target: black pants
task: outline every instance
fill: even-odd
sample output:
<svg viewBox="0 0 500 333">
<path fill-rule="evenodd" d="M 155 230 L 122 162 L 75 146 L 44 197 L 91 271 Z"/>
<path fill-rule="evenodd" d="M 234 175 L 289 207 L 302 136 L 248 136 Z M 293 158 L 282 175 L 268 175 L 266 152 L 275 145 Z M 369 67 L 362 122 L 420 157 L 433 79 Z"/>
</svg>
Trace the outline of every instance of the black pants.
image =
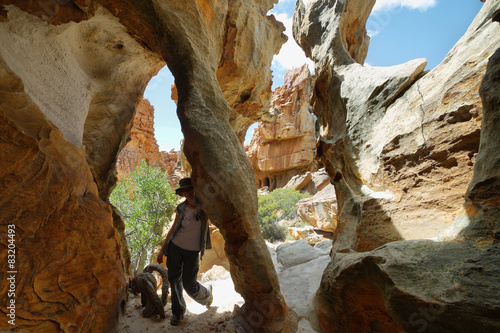
<svg viewBox="0 0 500 333">
<path fill-rule="evenodd" d="M 208 290 L 196 281 L 199 268 L 199 251 L 190 251 L 182 249 L 171 242 L 168 247 L 167 256 L 168 279 L 170 284 L 171 292 L 172 311 L 173 315 L 184 315 L 186 309 L 186 305 L 183 296 L 183 288 L 192 299 L 205 306 L 210 295 Z"/>
</svg>

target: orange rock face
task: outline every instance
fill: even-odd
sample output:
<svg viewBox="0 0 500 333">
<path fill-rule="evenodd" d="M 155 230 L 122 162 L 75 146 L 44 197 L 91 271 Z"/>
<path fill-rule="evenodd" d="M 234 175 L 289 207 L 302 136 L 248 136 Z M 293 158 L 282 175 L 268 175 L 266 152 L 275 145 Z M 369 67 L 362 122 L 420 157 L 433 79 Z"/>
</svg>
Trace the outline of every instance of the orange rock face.
<svg viewBox="0 0 500 333">
<path fill-rule="evenodd" d="M 130 140 L 127 144 L 121 151 L 118 157 L 117 166 L 117 175 L 119 180 L 134 170 L 139 164 L 142 159 L 146 160 L 149 166 L 160 167 L 163 171 L 167 171 L 170 176 L 178 164 L 180 152 L 172 149 L 170 152 L 160 151 L 154 133 L 154 108 L 147 99 L 143 99 L 138 103 L 133 120 L 133 124 L 130 133 Z"/>
<path fill-rule="evenodd" d="M 246 301 L 239 313 L 241 321 L 254 331 L 296 332 L 297 319 L 287 306 L 279 289 L 279 281 L 258 226 L 256 189 L 251 166 L 239 142 L 250 124 L 266 116 L 271 83 L 270 63 L 284 41 L 283 25 L 267 14 L 276 1 L 167 1 L 158 5 L 148 1 L 121 2 L 104 0 L 28 2 L 18 5 L 19 1 L 5 0 L 0 15 L 0 75 L 10 72 L 15 74 L 0 81 L 1 140 L 0 215 L 3 235 L 5 226 L 14 224 L 19 238 L 17 295 L 20 305 L 16 310 L 18 330 L 45 332 L 111 332 L 115 326 L 124 303 L 122 296 L 126 285 L 119 238 L 107 200 L 116 180 L 115 166 L 119 150 L 127 143 L 136 106 L 149 80 L 167 63 L 175 78 L 179 93 L 178 114 L 186 140 L 184 151 L 193 171 L 193 184 L 201 190 L 200 197 L 210 218 L 222 232 L 235 286 Z M 0 310 L 4 315 L 8 311 L 2 301 Z M 2 283 L 2 300 L 8 290 Z M 3 250 L 1 260 L 7 261 Z"/>
<path fill-rule="evenodd" d="M 9 148 L 0 152 L 0 207 L 1 233 L 6 235 L 8 226 L 14 226 L 15 262 L 9 269 L 15 273 L 7 275 L 6 268 L 0 272 L 2 281 L 11 276 L 15 277 L 15 296 L 10 299 L 15 301 L 15 327 L 38 332 L 56 332 L 62 329 L 68 332 L 88 331 L 103 332 L 111 330 L 119 313 L 117 305 L 126 299 L 126 284 L 120 252 L 120 239 L 114 227 L 110 207 L 99 199 L 96 185 L 85 159 L 85 151 L 67 142 L 59 130 L 52 130 L 37 141 L 21 132 L 17 126 L 0 111 L 0 146 Z M 7 299 L 8 284 L 3 282 L 1 293 Z M 2 250 L 0 257 L 3 263 L 7 263 L 7 250 Z M 1 248 L 8 249 L 7 237 L 1 237 Z M 0 309 L 4 317 L 9 313 L 4 302 Z"/>
<path fill-rule="evenodd" d="M 314 161 L 316 140 L 315 131 L 316 118 L 310 111 L 310 101 L 312 94 L 312 86 L 314 81 L 306 65 L 300 68 L 286 72 L 284 85 L 275 89 L 272 95 L 270 110 L 277 115 L 275 123 L 260 123 L 249 145 L 247 153 L 255 171 L 257 184 L 259 188 L 267 186 L 271 189 L 284 186 L 295 175 L 316 169 Z"/>
</svg>

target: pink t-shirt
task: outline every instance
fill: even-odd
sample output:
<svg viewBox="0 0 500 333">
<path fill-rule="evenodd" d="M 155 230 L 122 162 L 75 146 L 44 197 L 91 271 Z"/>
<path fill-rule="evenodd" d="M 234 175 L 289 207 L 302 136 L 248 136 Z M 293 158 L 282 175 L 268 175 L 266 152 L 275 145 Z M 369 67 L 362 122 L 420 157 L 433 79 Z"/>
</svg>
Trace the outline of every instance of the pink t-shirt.
<svg viewBox="0 0 500 333">
<path fill-rule="evenodd" d="M 190 206 L 186 205 L 184 218 L 181 224 L 181 226 L 176 235 L 172 240 L 174 244 L 183 249 L 191 251 L 200 251 L 201 235 L 201 220 L 196 220 L 195 216 L 199 209 L 188 207 Z"/>
</svg>

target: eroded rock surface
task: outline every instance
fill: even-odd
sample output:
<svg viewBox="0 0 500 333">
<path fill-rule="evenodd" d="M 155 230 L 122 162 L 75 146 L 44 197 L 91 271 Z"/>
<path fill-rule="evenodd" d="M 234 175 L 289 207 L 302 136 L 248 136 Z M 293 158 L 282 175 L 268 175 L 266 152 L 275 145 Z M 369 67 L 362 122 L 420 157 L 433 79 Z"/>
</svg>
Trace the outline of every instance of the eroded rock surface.
<svg viewBox="0 0 500 333">
<path fill-rule="evenodd" d="M 285 188 L 292 188 L 303 193 L 307 192 L 313 195 L 317 193 L 322 190 L 330 184 L 330 179 L 324 167 L 314 172 L 309 172 L 292 177 L 284 187 Z"/>
<path fill-rule="evenodd" d="M 478 90 L 488 59 L 495 50 L 498 40 L 496 28 L 484 14 L 478 17 L 440 66 L 427 73 L 423 73 L 426 61 L 422 59 L 387 68 L 365 67 L 352 58 L 344 47 L 349 13 L 359 10 L 361 22 L 373 4 L 356 1 L 336 2 L 334 6 L 327 7 L 326 2 L 318 1 L 307 9 L 298 9 L 295 18 L 305 15 L 296 25 L 296 38 L 312 56 L 316 64 L 315 111 L 320 121 L 321 142 L 318 153 L 337 189 L 339 211 L 344 217 L 340 222 L 337 246 L 341 248 L 370 250 L 383 244 L 363 245 L 365 241 L 372 242 L 366 234 L 358 234 L 356 241 L 353 232 L 362 232 L 367 226 L 361 213 L 386 216 L 386 226 L 370 234 L 375 238 L 383 235 L 387 240 L 413 239 L 434 236 L 450 224 L 463 202 L 463 195 L 471 179 L 473 165 L 479 144 L 480 125 L 482 118 L 482 105 Z M 372 192 L 387 192 L 386 196 L 369 205 L 363 203 Z M 317 15 L 331 12 L 331 19 L 325 21 L 323 28 Z M 355 35 L 364 33 L 364 25 L 357 24 Z M 320 28 L 328 32 L 322 35 L 311 33 Z M 346 220 L 355 222 L 348 228 L 344 226 Z M 335 43 L 331 49 L 325 47 Z"/>
<path fill-rule="evenodd" d="M 362 67 L 366 32 L 363 25 L 375 1 L 342 1 L 314 1 L 305 7 L 299 1 L 294 16 L 294 36 L 305 51 L 314 60 L 317 77 L 313 101 L 320 124 L 320 142 L 318 154 L 335 186 L 338 203 L 338 223 L 332 259 L 325 271 L 314 302 L 322 330 L 351 332 L 448 331 L 467 332 L 473 330 L 500 331 L 498 260 L 500 253 L 498 246 L 498 154 L 493 152 L 498 146 L 498 120 L 499 105 L 498 96 L 498 47 L 500 43 L 499 25 L 491 19 L 500 8 L 499 1 L 487 1 L 465 34 L 438 67 L 424 73 L 425 59 L 387 68 Z"/>
<path fill-rule="evenodd" d="M 320 332 L 317 316 L 314 312 L 313 302 L 316 291 L 320 284 L 321 279 L 321 275 L 330 260 L 328 255 L 332 247 L 331 241 L 325 240 L 313 246 L 309 245 L 306 241 L 302 240 L 274 246 L 268 243 L 268 248 L 275 262 L 275 265 L 287 304 L 296 312 L 302 323 L 298 327 L 297 332 Z"/>
<path fill-rule="evenodd" d="M 264 15 L 273 7 L 277 0 L 255 1 L 248 2 L 231 0 L 227 9 L 225 4 L 218 4 L 213 7 L 211 16 L 219 10 L 225 14 L 224 30 L 219 32 L 222 38 L 217 40 L 224 43 L 222 53 L 219 58 L 220 62 L 217 71 L 217 78 L 231 112 L 229 113 L 230 123 L 242 144 L 247 130 L 251 124 L 260 121 L 272 121 L 276 116 L 269 111 L 272 81 L 272 73 L 270 67 L 274 55 L 279 53 L 282 44 L 288 39 L 284 33 L 284 25 L 276 20 L 273 14 L 269 16 Z"/>
<path fill-rule="evenodd" d="M 17 313 L 17 329 L 47 331 L 113 331 L 124 303 L 125 270 L 120 253 L 120 240 L 113 223 L 123 230 L 119 217 L 113 216 L 107 202 L 110 190 L 116 182 L 115 164 L 119 150 L 125 145 L 136 105 L 148 81 L 166 63 L 174 75 L 179 93 L 178 113 L 186 140 L 184 150 L 193 171 L 192 178 L 210 218 L 219 227 L 226 242 L 226 248 L 236 289 L 245 298 L 245 305 L 239 312 L 240 320 L 252 329 L 272 332 L 296 330 L 296 318 L 288 308 L 279 289 L 278 279 L 258 227 L 256 187 L 251 166 L 240 144 L 249 124 L 267 116 L 271 83 L 270 62 L 284 41 L 283 25 L 267 14 L 275 1 L 144 1 L 114 2 L 97 0 L 64 2 L 22 2 L 5 0 L 0 15 L 0 58 L 2 81 L 2 154 L 1 225 L 16 224 L 21 245 L 17 262 L 24 277 L 17 285 L 19 297 L 25 301 Z M 254 322 L 249 314 L 261 313 L 263 307 L 270 310 L 262 315 L 262 321 Z M 1 312 L 8 312 L 2 303 Z"/>
<path fill-rule="evenodd" d="M 304 221 L 322 230 L 329 232 L 334 232 L 337 227 L 337 203 L 334 186 L 330 184 L 317 193 L 312 197 L 300 200 L 297 204 L 297 212 L 302 221 Z"/>
<path fill-rule="evenodd" d="M 315 171 L 317 167 L 314 161 L 316 138 L 315 130 L 316 118 L 310 111 L 310 101 L 312 94 L 312 88 L 314 80 L 307 66 L 286 71 L 284 85 L 276 88 L 273 92 L 269 111 L 277 116 L 274 122 L 260 122 L 248 147 L 247 154 L 254 168 L 258 188 L 268 186 L 271 191 L 285 186 L 293 176 L 309 171 Z"/>
<path fill-rule="evenodd" d="M 113 330 L 127 295 L 125 274 L 120 252 L 120 238 L 114 226 L 111 208 L 99 198 L 97 188 L 85 158 L 84 150 L 66 141 L 62 133 L 55 128 L 41 133 L 37 139 L 27 135 L 3 113 L 4 104 L 0 113 L 0 145 L 5 148 L 0 151 L 0 205 L 2 232 L 6 235 L 8 225 L 15 226 L 14 247 L 16 258 L 14 265 L 8 270 L 18 272 L 10 275 L 5 268 L 0 274 L 0 278 L 5 282 L 8 277 L 15 276 L 15 297 L 7 297 L 10 284 L 2 283 L 2 300 L 15 299 L 15 325 L 6 324 L 6 320 L 2 322 L 2 328 L 42 332 L 108 331 Z M 21 90 L 15 93 L 21 103 L 16 106 L 28 106 L 36 110 L 35 104 L 22 91 L 22 83 L 17 77 L 10 78 L 18 82 Z M 8 237 L 2 237 L 2 261 L 7 262 Z M 11 310 L 5 309 L 8 305 L 5 301 L 0 310 L 6 319 Z M 3 85 L 0 94 L 13 93 Z M 9 107 L 15 106 L 10 100 Z"/>
<path fill-rule="evenodd" d="M 135 169 L 144 158 L 149 166 L 155 167 L 159 167 L 170 175 L 174 176 L 171 181 L 173 186 L 177 185 L 180 175 L 176 177 L 173 174 L 178 167 L 180 155 L 179 151 L 172 150 L 168 152 L 164 151 L 160 151 L 154 133 L 154 108 L 147 99 L 142 99 L 138 104 L 133 119 L 133 124 L 130 133 L 130 140 L 119 153 L 116 167 L 118 180 L 122 179 Z"/>
<path fill-rule="evenodd" d="M 108 331 L 113 329 L 126 299 L 126 277 L 120 249 L 121 240 L 114 226 L 114 220 L 110 206 L 103 201 L 107 196 L 114 169 L 119 144 L 131 118 L 138 95 L 144 88 L 151 75 L 160 68 L 161 59 L 138 44 L 114 16 L 104 8 L 82 21 L 82 12 L 70 4 L 57 13 L 75 14 L 76 22 L 52 24 L 13 6 L 7 7 L 0 24 L 1 108 L 2 139 L 0 189 L 2 196 L 0 215 L 2 229 L 11 224 L 16 226 L 17 266 L 16 301 L 16 329 L 35 331 Z M 2 247 L 7 248 L 6 238 L 2 238 Z M 6 259 L 7 251 L 2 251 L 2 260 Z M 7 313 L 5 302 L 0 311 Z"/>
</svg>

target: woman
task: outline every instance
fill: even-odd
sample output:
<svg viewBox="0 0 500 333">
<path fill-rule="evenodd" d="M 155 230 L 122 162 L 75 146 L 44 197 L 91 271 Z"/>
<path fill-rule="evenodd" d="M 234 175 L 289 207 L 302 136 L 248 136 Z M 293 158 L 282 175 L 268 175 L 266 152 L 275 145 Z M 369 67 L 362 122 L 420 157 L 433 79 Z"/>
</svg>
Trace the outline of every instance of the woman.
<svg viewBox="0 0 500 333">
<path fill-rule="evenodd" d="M 168 271 L 168 278 L 171 289 L 172 315 L 170 319 L 170 324 L 174 326 L 178 325 L 183 319 L 186 309 L 185 301 L 182 294 L 183 288 L 192 299 L 203 305 L 210 306 L 213 300 L 212 290 L 212 286 L 204 287 L 196 280 L 199 268 L 199 257 L 203 256 L 205 248 L 211 249 L 210 234 L 207 216 L 198 201 L 190 178 L 184 178 L 179 181 L 179 186 L 176 190 L 176 194 L 183 196 L 187 199 L 177 206 L 176 211 L 176 216 L 173 224 L 168 233 L 156 261 L 161 264 L 163 261 L 163 254 L 167 257 L 166 263 Z"/>
</svg>

